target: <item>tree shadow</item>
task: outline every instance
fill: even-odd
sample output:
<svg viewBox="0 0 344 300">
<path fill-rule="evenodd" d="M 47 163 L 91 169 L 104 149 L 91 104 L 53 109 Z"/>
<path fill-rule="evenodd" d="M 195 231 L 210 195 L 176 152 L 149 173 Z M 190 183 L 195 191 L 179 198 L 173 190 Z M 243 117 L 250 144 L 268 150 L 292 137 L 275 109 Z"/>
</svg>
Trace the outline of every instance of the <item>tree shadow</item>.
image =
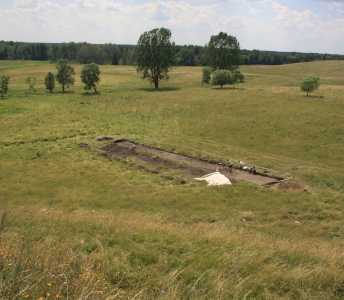
<svg viewBox="0 0 344 300">
<path fill-rule="evenodd" d="M 28 96 L 29 95 L 42 96 L 46 96 L 47 92 L 43 92 L 43 93 L 38 92 L 36 93 L 24 92 L 24 95 Z M 49 92 L 48 92 L 49 94 L 51 93 Z"/>
<path fill-rule="evenodd" d="M 222 87 L 224 88 L 218 87 L 213 87 L 210 89 L 215 90 L 221 90 L 219 91 L 224 90 L 226 91 L 231 90 L 233 91 L 238 90 L 245 90 L 245 88 L 234 88 L 234 89 L 231 87 Z"/>
<path fill-rule="evenodd" d="M 96 93 L 92 92 L 94 93 L 84 92 L 86 93 L 81 93 L 81 95 L 87 97 L 92 97 L 99 96 L 102 94 L 99 92 Z"/>
<path fill-rule="evenodd" d="M 76 92 L 72 91 L 68 91 L 62 92 L 64 91 L 57 91 L 59 92 L 54 92 L 52 93 L 59 94 L 73 94 Z"/>
<path fill-rule="evenodd" d="M 180 89 L 181 88 L 173 87 L 163 87 L 161 88 L 157 88 L 159 89 L 153 88 L 141 88 L 137 89 L 140 90 L 148 92 L 158 92 L 179 91 Z"/>
<path fill-rule="evenodd" d="M 303 96 L 306 98 L 317 98 L 322 99 L 326 96 L 321 95 L 319 96 L 313 95 L 307 95 L 309 96 L 305 95 Z"/>
</svg>

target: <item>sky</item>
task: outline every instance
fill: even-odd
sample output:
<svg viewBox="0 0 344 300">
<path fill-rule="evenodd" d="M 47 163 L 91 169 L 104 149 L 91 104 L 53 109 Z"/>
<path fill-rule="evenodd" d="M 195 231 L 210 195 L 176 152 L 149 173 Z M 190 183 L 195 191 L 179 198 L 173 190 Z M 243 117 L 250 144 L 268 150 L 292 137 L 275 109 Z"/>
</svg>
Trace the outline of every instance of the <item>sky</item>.
<svg viewBox="0 0 344 300">
<path fill-rule="evenodd" d="M 331 1 L 325 0 L 186 0 L 182 1 L 174 0 L 166 1 L 136 0 L 0 0 L 0 40 L 10 41 L 52 43 L 71 42 L 86 42 L 98 44 L 110 43 L 123 44 L 136 44 L 141 34 L 152 29 L 162 27 L 170 29 L 172 33 L 172 40 L 178 45 L 204 45 L 209 42 L 211 36 L 216 35 L 222 31 L 237 38 L 240 44 L 241 49 L 257 50 L 311 52 L 337 54 L 344 54 L 344 0 Z"/>
</svg>

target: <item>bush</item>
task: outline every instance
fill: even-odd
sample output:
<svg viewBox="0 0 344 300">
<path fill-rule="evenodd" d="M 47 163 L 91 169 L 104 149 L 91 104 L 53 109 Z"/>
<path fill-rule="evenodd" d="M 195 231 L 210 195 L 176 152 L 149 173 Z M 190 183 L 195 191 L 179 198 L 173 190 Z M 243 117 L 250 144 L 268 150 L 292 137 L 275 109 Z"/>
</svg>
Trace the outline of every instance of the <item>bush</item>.
<svg viewBox="0 0 344 300">
<path fill-rule="evenodd" d="M 202 70 L 202 87 L 204 83 L 205 83 L 209 84 L 211 79 L 211 68 L 209 67 L 203 67 Z"/>
<path fill-rule="evenodd" d="M 223 87 L 223 85 L 229 84 L 233 83 L 232 82 L 233 77 L 230 71 L 226 70 L 218 70 L 214 72 L 214 73 L 212 81 L 212 85 L 220 85 L 222 89 Z"/>
<path fill-rule="evenodd" d="M 320 84 L 320 78 L 316 76 L 311 76 L 302 80 L 301 85 L 301 91 L 303 91 L 307 92 L 307 97 L 308 95 L 308 93 L 314 92 L 319 86 Z"/>
</svg>

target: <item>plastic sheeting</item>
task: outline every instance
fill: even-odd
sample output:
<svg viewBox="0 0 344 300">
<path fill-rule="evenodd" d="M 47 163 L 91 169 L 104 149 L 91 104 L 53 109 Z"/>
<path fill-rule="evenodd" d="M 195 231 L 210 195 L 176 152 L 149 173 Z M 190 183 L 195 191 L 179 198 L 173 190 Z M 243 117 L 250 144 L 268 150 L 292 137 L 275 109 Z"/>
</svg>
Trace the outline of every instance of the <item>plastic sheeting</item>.
<svg viewBox="0 0 344 300">
<path fill-rule="evenodd" d="M 232 184 L 228 178 L 224 175 L 217 171 L 218 172 L 216 172 L 209 174 L 206 175 L 199 178 L 195 178 L 195 180 L 204 180 L 208 182 L 208 186 L 225 185 L 230 185 Z"/>
</svg>

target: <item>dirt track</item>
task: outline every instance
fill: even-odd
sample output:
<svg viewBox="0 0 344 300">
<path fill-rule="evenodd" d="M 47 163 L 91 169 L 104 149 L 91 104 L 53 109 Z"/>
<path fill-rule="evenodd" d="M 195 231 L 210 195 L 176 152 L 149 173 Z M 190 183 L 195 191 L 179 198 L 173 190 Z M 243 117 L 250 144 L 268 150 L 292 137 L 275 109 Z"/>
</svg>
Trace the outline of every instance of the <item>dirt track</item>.
<svg viewBox="0 0 344 300">
<path fill-rule="evenodd" d="M 225 169 L 220 165 L 218 163 L 204 160 L 204 159 L 186 156 L 143 145 L 136 144 L 136 151 L 132 150 L 133 142 L 125 140 L 118 140 L 104 146 L 101 149 L 106 157 L 115 157 L 123 159 L 131 156 L 144 161 L 153 166 L 161 165 L 177 169 L 182 169 L 187 174 L 194 177 L 199 177 L 214 172 L 218 167 L 220 172 L 229 178 L 232 182 L 236 182 L 238 180 L 242 180 L 261 185 L 278 182 L 278 179 L 261 174 L 254 175 L 250 173 L 234 168 L 232 173 Z M 103 137 L 98 139 L 98 141 L 105 141 L 112 138 Z"/>
</svg>

